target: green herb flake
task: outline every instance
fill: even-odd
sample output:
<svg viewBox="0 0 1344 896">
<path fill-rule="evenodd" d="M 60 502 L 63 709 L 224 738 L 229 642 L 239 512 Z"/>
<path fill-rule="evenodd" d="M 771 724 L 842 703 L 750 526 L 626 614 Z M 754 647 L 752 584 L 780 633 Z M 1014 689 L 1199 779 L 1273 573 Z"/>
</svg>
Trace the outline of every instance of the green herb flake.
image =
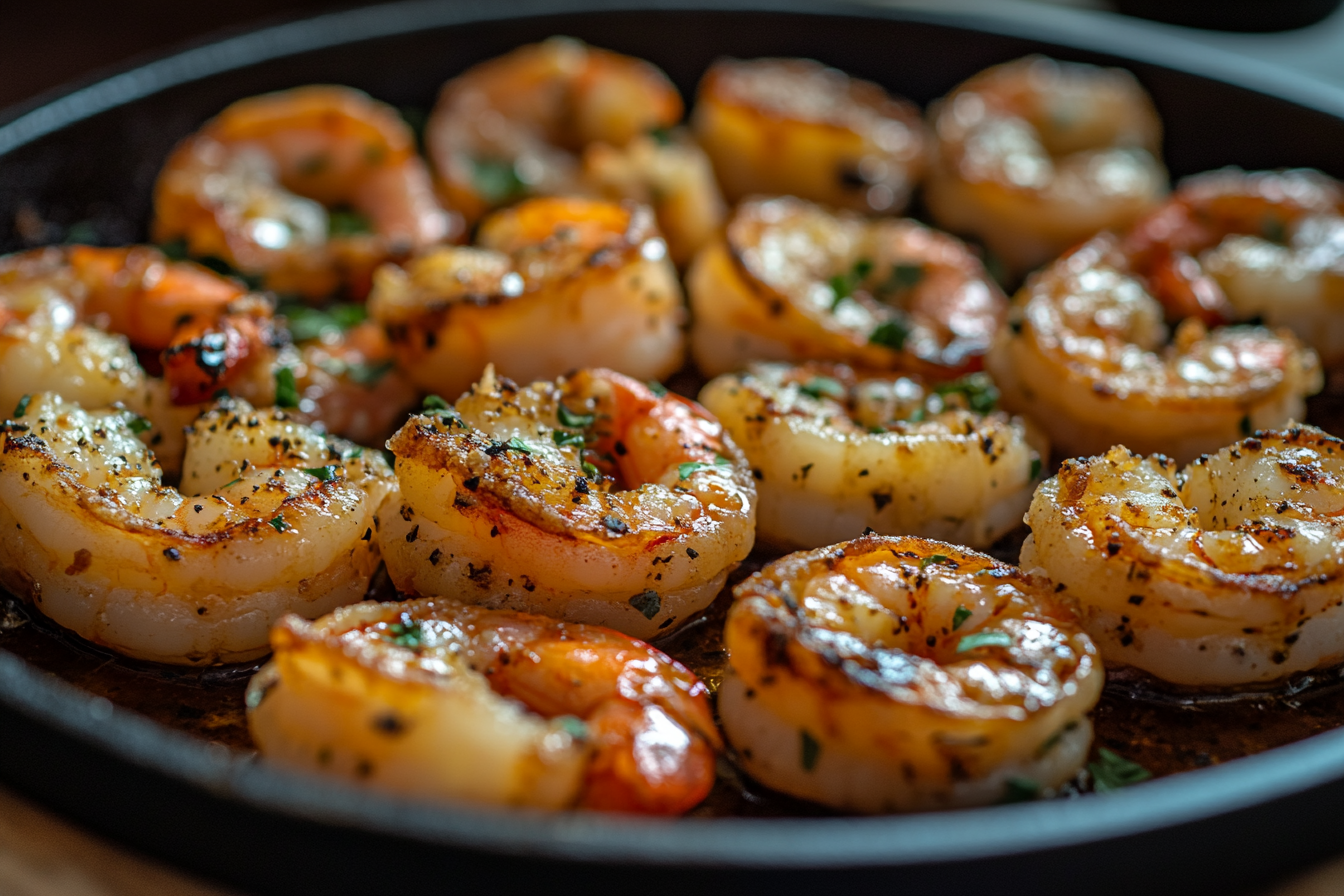
<svg viewBox="0 0 1344 896">
<path fill-rule="evenodd" d="M 838 400 L 842 400 L 846 397 L 847 393 L 843 385 L 835 379 L 827 377 L 814 377 L 799 387 L 799 391 L 816 399 L 820 399 L 824 396 Z"/>
<path fill-rule="evenodd" d="M 517 451 L 526 454 L 532 454 L 532 449 L 518 437 L 512 437 L 505 444 L 506 449 Z"/>
<path fill-rule="evenodd" d="M 583 720 L 575 716 L 567 715 L 557 717 L 553 720 L 556 725 L 576 740 L 583 741 L 587 740 L 590 736 L 589 728 Z"/>
<path fill-rule="evenodd" d="M 1060 729 L 1053 734 L 1037 748 L 1035 755 L 1038 759 L 1043 757 L 1051 751 L 1062 739 L 1066 733 L 1075 729 L 1079 726 L 1076 720 L 1067 723 Z"/>
<path fill-rule="evenodd" d="M 685 462 L 678 465 L 678 469 L 679 479 L 684 480 L 695 472 L 705 469 L 714 469 L 717 467 L 722 467 L 731 466 L 731 461 L 727 458 L 719 455 L 713 463 L 699 462 Z"/>
<path fill-rule="evenodd" d="M 967 608 L 963 605 L 959 605 L 954 612 L 952 619 L 952 626 L 953 630 L 959 629 L 962 624 L 973 615 L 973 611 Z"/>
<path fill-rule="evenodd" d="M 896 351 L 901 350 L 910 333 L 909 327 L 899 319 L 892 318 L 879 324 L 872 332 L 869 337 L 869 344 L 884 346 Z"/>
<path fill-rule="evenodd" d="M 14 410 L 12 419 L 18 419 L 23 417 L 26 413 L 30 405 L 32 397 L 31 394 L 25 394 L 18 401 Z"/>
<path fill-rule="evenodd" d="M 984 647 L 1011 647 L 1013 642 L 1011 636 L 1005 632 L 993 630 L 987 630 L 963 636 L 957 647 L 957 654 Z"/>
<path fill-rule="evenodd" d="M 596 419 L 596 414 L 578 414 L 571 411 L 562 403 L 557 405 L 557 416 L 560 424 L 564 427 L 582 429 L 592 426 Z"/>
<path fill-rule="evenodd" d="M 647 619 L 651 620 L 657 615 L 661 608 L 661 599 L 657 592 L 652 590 L 647 590 L 630 598 L 628 602 L 632 607 L 638 611 Z"/>
<path fill-rule="evenodd" d="M 909 422 L 917 423 L 925 420 L 927 416 L 927 410 L 922 407 L 913 409 L 906 419 Z"/>
<path fill-rule="evenodd" d="M 878 291 L 885 294 L 899 294 L 912 288 L 922 281 L 924 277 L 924 271 L 922 266 L 917 264 L 899 263 L 893 265 L 887 279 Z"/>
<path fill-rule="evenodd" d="M 284 520 L 282 514 L 278 514 L 267 522 L 278 532 L 284 532 L 293 527 Z"/>
<path fill-rule="evenodd" d="M 814 770 L 818 761 L 821 748 L 821 743 L 805 729 L 800 729 L 800 759 L 802 768 L 806 771 Z"/>
<path fill-rule="evenodd" d="M 1152 773 L 1138 764 L 1121 756 L 1106 748 L 1098 748 L 1098 761 L 1087 763 L 1093 780 L 1093 788 L 1096 792 L 1105 793 L 1146 781 L 1152 777 Z"/>
<path fill-rule="evenodd" d="M 221 491 L 226 490 L 239 483 L 242 481 L 241 477 L 233 480 L 227 483 L 220 489 Z"/>
<path fill-rule="evenodd" d="M 1262 221 L 1261 232 L 1265 240 L 1283 245 L 1287 242 L 1286 236 L 1286 229 L 1284 223 L 1275 218 L 1266 216 Z"/>
<path fill-rule="evenodd" d="M 665 127 L 656 127 L 651 129 L 647 132 L 649 137 L 656 143 L 661 146 L 669 146 L 673 144 L 673 133 L 671 128 Z"/>
<path fill-rule="evenodd" d="M 325 333 L 338 334 L 352 328 L 368 318 L 364 306 L 350 303 L 336 304 L 324 309 L 314 308 L 298 302 L 284 302 L 277 309 L 276 314 L 284 317 L 291 337 L 296 342 L 304 342 L 322 338 Z"/>
<path fill-rule="evenodd" d="M 988 413 L 994 409 L 1000 397 L 999 391 L 989 376 L 983 373 L 975 373 L 952 381 L 935 386 L 934 392 L 940 396 L 959 395 L 963 396 L 970 410 L 979 413 Z"/>
<path fill-rule="evenodd" d="M 133 413 L 129 413 L 128 426 L 134 434 L 138 435 L 148 431 L 153 428 L 154 424 L 143 416 Z"/>
<path fill-rule="evenodd" d="M 444 399 L 436 394 L 426 395 L 422 402 L 422 409 L 427 412 L 450 409 L 451 407 Z"/>
<path fill-rule="evenodd" d="M 179 238 L 165 243 L 159 244 L 158 249 L 171 261 L 183 261 L 189 258 L 187 241 L 183 238 Z"/>
<path fill-rule="evenodd" d="M 1239 424 L 1241 435 L 1249 437 L 1253 431 L 1250 415 L 1244 415 L 1241 419 Z"/>
<path fill-rule="evenodd" d="M 1028 778 L 1017 776 L 1013 776 L 1004 781 L 1005 791 L 1000 803 L 1007 804 L 1033 801 L 1038 797 L 1041 789 L 1038 783 Z"/>
<path fill-rule="evenodd" d="M 1042 469 L 1042 462 L 1040 457 L 1034 457 L 1031 462 L 1030 467 L 1030 480 L 1035 481 L 1039 476 Z"/>
<path fill-rule="evenodd" d="M 343 459 L 348 460 L 361 458 L 364 450 L 362 446 L 355 446 L 344 455 Z"/>
<path fill-rule="evenodd" d="M 375 385 L 395 367 L 394 362 L 390 359 L 372 363 L 360 362 L 347 366 L 345 373 L 349 379 L 358 385 L 366 387 L 371 387 Z"/>
<path fill-rule="evenodd" d="M 833 299 L 830 309 L 833 313 L 844 299 L 852 297 L 853 293 L 871 273 L 873 266 L 872 260 L 860 258 L 855 261 L 849 271 L 829 277 L 828 283 L 833 293 Z"/>
<path fill-rule="evenodd" d="M 583 433 L 560 430 L 554 430 L 552 433 L 552 440 L 557 447 L 583 446 L 587 442 Z"/>
<path fill-rule="evenodd" d="M 527 185 L 519 176 L 513 162 L 507 159 L 473 159 L 472 183 L 477 192 L 491 205 L 501 204 L 522 196 L 526 191 Z"/>
<path fill-rule="evenodd" d="M 647 387 L 653 392 L 655 396 L 660 398 L 664 397 L 668 394 L 668 390 L 662 383 L 652 380 L 646 383 Z"/>
<path fill-rule="evenodd" d="M 314 468 L 305 468 L 301 471 L 314 477 L 321 481 L 329 481 L 336 477 L 337 473 L 337 467 L 333 465 L 326 465 L 326 466 Z"/>
<path fill-rule="evenodd" d="M 414 650 L 424 647 L 425 635 L 420 621 L 413 619 L 409 613 L 403 612 L 400 617 L 400 621 L 389 624 L 386 629 L 392 644 Z"/>
<path fill-rule="evenodd" d="M 921 560 L 919 569 L 923 569 L 930 565 L 938 565 L 948 563 L 950 559 L 948 556 L 940 554 L 934 554 Z"/>
<path fill-rule="evenodd" d="M 597 481 L 601 481 L 603 477 L 599 469 L 593 464 L 589 462 L 583 462 L 581 466 L 585 474 L 590 480 Z"/>
<path fill-rule="evenodd" d="M 370 234 L 374 232 L 370 219 L 362 213 L 347 209 L 336 209 L 328 212 L 328 236 L 332 238 L 339 238 Z"/>
<path fill-rule="evenodd" d="M 299 400 L 299 395 L 295 376 L 293 370 L 287 366 L 277 369 L 274 374 L 275 390 L 275 404 L 280 407 L 285 408 L 297 407 Z"/>
</svg>

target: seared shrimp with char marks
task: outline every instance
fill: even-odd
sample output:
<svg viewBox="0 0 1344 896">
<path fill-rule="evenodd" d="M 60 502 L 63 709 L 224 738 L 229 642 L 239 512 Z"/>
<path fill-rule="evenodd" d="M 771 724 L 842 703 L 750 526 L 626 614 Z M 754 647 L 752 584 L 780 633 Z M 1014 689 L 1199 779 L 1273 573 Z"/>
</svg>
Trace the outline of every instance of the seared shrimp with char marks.
<svg viewBox="0 0 1344 896">
<path fill-rule="evenodd" d="M 537 198 L 491 215 L 479 228 L 476 247 L 439 247 L 417 256 L 403 266 L 386 265 L 378 271 L 369 304 L 370 315 L 386 328 L 405 371 L 421 389 L 455 398 L 475 382 L 487 364 L 494 364 L 501 374 L 524 381 L 554 377 L 581 366 L 607 366 L 640 379 L 660 379 L 680 368 L 684 352 L 681 326 L 685 313 L 676 272 L 647 207 L 576 198 Z"/>
<path fill-rule="evenodd" d="M 1161 123 L 1149 97 L 1129 72 L 1033 56 L 989 68 L 967 80 L 929 110 L 937 142 L 936 158 L 926 183 L 925 200 L 938 226 L 980 238 L 1003 264 L 1010 276 L 1019 277 L 1101 230 L 1125 228 L 1158 203 L 1167 193 L 1167 174 L 1160 161 Z"/>
<path fill-rule="evenodd" d="M 719 711 L 727 738 L 744 770 L 775 789 L 847 811 L 878 812 L 939 809 L 995 803 L 1011 794 L 1059 787 L 1071 779 L 1087 758 L 1093 729 L 1087 715 L 1099 698 L 1104 675 L 1095 647 L 1048 582 L 982 555 L 936 541 L 872 536 L 777 560 L 736 587 L 724 634 L 732 669 L 719 690 Z"/>
<path fill-rule="evenodd" d="M 992 410 L 998 393 L 983 373 L 933 387 L 907 377 L 858 375 L 843 365 L 755 364 L 746 373 L 722 375 L 705 386 L 699 399 L 724 425 L 752 464 L 759 494 L 758 539 L 790 550 L 831 544 L 869 529 L 882 534 L 915 534 L 984 548 L 1019 525 L 1049 451 L 1024 420 Z"/>
<path fill-rule="evenodd" d="M 699 804 L 713 786 L 719 738 L 709 709 L 705 686 L 683 666 L 650 646 L 610 630 L 506 610 L 493 610 L 445 599 L 426 599 L 395 603 L 365 603 L 343 608 L 313 624 L 288 616 L 272 631 L 275 658 L 248 686 L 249 724 L 263 756 L 292 766 L 365 780 L 375 786 L 417 797 L 554 809 L 573 808 L 677 815 Z"/>
<path fill-rule="evenodd" d="M 1165 456 L 1142 457 L 1118 446 L 1101 456 L 1072 460 L 1038 489 L 1026 520 L 1033 531 L 1022 551 L 1022 566 L 1044 569 L 1080 607 L 1083 623 L 1109 662 L 1127 664 L 1179 685 L 1221 687 L 1271 682 L 1297 672 L 1338 664 L 1344 654 L 1344 442 L 1313 427 L 1296 426 L 1280 431 L 1260 432 L 1180 469 Z"/>
<path fill-rule="evenodd" d="M 1064 454 L 1093 454 L 1123 442 L 1142 452 L 1164 452 L 1183 462 L 1218 448 L 1258 427 L 1277 427 L 1305 413 L 1305 398 L 1322 388 L 1322 374 L 1317 356 L 1286 329 L 1245 326 L 1208 328 L 1198 316 L 1185 317 L 1172 331 L 1165 322 L 1168 311 L 1180 302 L 1165 290 L 1151 291 L 1118 237 L 1104 232 L 1031 278 L 1016 298 L 1009 326 L 1000 332 L 986 360 L 1009 410 L 1030 416 L 1048 432 L 1052 446 Z"/>
<path fill-rule="evenodd" d="M 451 594 L 478 603 L 544 613 L 567 620 L 605 625 L 637 637 L 650 637 L 683 621 L 715 599 L 731 570 L 751 551 L 754 535 L 756 494 L 748 463 L 716 420 L 696 404 L 673 394 L 658 395 L 639 382 L 608 370 L 583 370 L 552 383 L 540 382 L 521 388 L 490 372 L 451 409 L 411 419 L 390 441 L 400 486 L 380 511 L 388 573 L 400 591 L 425 595 Z"/>
<path fill-rule="evenodd" d="M 226 402 L 201 416 L 188 434 L 181 490 L 165 487 L 152 454 L 135 438 L 132 415 L 122 410 L 85 410 L 48 392 L 24 399 L 3 427 L 0 451 L 0 583 L 59 624 L 89 640 L 135 658 L 189 665 L 241 661 L 265 654 L 269 626 L 289 611 L 313 617 L 363 597 L 378 560 L 374 512 L 394 481 L 381 455 L 321 436 L 288 420 L 282 411 L 254 410 L 243 401 Z"/>
<path fill-rule="evenodd" d="M 752 194 L 789 195 L 869 214 L 894 214 L 903 211 L 928 162 L 929 140 L 916 107 L 873 83 L 853 78 L 840 71 L 807 59 L 760 59 L 745 61 L 728 59 L 713 64 L 700 81 L 692 129 L 708 153 L 729 200 L 736 202 Z"/>
<path fill-rule="evenodd" d="M 343 288 L 356 298 L 365 295 L 376 265 L 461 233 L 461 220 L 438 206 L 426 165 L 416 152 L 414 134 L 394 109 L 352 88 L 317 85 L 252 97 L 232 104 L 176 148 L 160 174 L 154 190 L 154 239 L 161 244 L 182 239 L 191 255 L 219 257 L 244 273 L 262 276 L 267 287 L 277 292 L 321 299 Z"/>
<path fill-rule="evenodd" d="M 939 380 L 976 370 L 1008 308 L 1006 299 L 975 256 L 960 241 L 911 220 L 868 220 L 847 212 L 835 213 L 792 197 L 743 202 L 736 211 L 722 238 L 703 248 L 686 277 L 692 312 L 691 350 L 698 367 L 709 376 L 731 372 L 755 360 L 836 361 L 869 370 L 907 370 Z"/>
</svg>

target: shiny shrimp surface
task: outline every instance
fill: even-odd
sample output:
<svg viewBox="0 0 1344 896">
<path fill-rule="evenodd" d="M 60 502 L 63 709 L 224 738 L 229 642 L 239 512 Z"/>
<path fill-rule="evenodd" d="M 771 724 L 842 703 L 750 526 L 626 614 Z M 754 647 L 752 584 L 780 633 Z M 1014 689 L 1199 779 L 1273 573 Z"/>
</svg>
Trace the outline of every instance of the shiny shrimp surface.
<svg viewBox="0 0 1344 896">
<path fill-rule="evenodd" d="M 1020 276 L 1102 229 L 1127 227 L 1161 200 L 1167 191 L 1167 174 L 1160 161 L 1161 124 L 1149 97 L 1129 72 L 1032 56 L 992 67 L 964 82 L 932 108 L 930 118 L 939 148 L 926 185 L 925 200 L 939 226 L 980 238 L 1013 276 Z"/>
<path fill-rule="evenodd" d="M 379 270 L 368 308 L 373 318 L 384 326 L 397 352 L 400 366 L 422 389 L 455 399 L 475 381 L 489 363 L 502 374 L 523 381 L 554 377 L 581 366 L 607 366 L 640 379 L 661 379 L 680 367 L 683 357 L 681 290 L 665 244 L 647 207 L 590 199 L 542 197 L 493 214 L 479 226 L 476 247 L 437 247 L 400 266 L 388 265 Z"/>
<path fill-rule="evenodd" d="M 181 489 L 166 487 L 153 456 L 136 437 L 134 415 L 120 409 L 86 410 L 49 392 L 22 399 L 0 434 L 0 584 L 67 629 L 124 655 L 161 662 L 194 665 L 241 661 L 265 654 L 269 626 L 289 611 L 313 617 L 363 597 L 378 560 L 374 512 L 393 484 L 390 471 L 380 455 L 322 436 L 287 419 L 283 412 L 255 410 L 242 401 L 223 403 L 200 417 L 188 433 Z"/>
<path fill-rule="evenodd" d="M 741 452 L 706 411 L 684 397 L 656 394 L 643 384 L 607 370 L 582 370 L 559 380 L 520 387 L 490 372 L 450 410 L 412 418 L 387 444 L 395 454 L 399 491 L 389 497 L 380 512 L 388 573 L 400 591 L 425 595 L 451 594 L 477 603 L 545 613 L 566 620 L 604 625 L 644 639 L 685 621 L 720 593 L 729 571 L 749 553 L 754 539 L 756 493 L 750 470 Z"/>
<path fill-rule="evenodd" d="M 1081 608 L 1083 622 L 1109 662 L 1128 664 L 1180 685 L 1230 686 L 1277 680 L 1292 673 L 1337 664 L 1344 658 L 1344 586 L 1340 585 L 1344 555 L 1344 442 L 1309 426 L 1295 426 L 1285 430 L 1260 432 L 1180 469 L 1164 456 L 1142 457 L 1119 446 L 1100 456 L 1066 462 L 1058 475 L 1040 486 L 1027 517 L 1033 534 L 1022 550 L 1022 566 L 1043 569 Z"/>
<path fill-rule="evenodd" d="M 681 665 L 648 645 L 610 630 L 506 610 L 492 610 L 443 598 L 346 607 L 312 624 L 290 615 L 273 630 L 274 660 L 253 679 L 248 696 L 250 727 L 263 756 L 289 765 L 364 780 L 374 786 L 416 797 L 555 809 L 572 808 L 677 815 L 700 802 L 713 785 L 719 737 L 710 714 L 705 686 Z"/>
<path fill-rule="evenodd" d="M 960 241 L 908 219 L 869 220 L 847 212 L 836 213 L 792 197 L 746 201 L 739 206 L 721 238 L 703 249 L 686 277 L 692 312 L 691 352 L 699 368 L 708 375 L 732 372 L 755 360 L 832 360 L 869 370 L 907 370 L 939 380 L 976 369 L 1006 311 L 1006 299 L 975 256 Z"/>
<path fill-rule="evenodd" d="M 873 83 L 849 77 L 840 71 L 806 59 L 761 59 L 742 61 L 729 59 L 713 64 L 700 81 L 693 122 L 695 134 L 709 155 L 728 198 L 735 202 L 754 194 L 793 196 L 870 214 L 898 214 L 904 209 L 926 166 L 930 144 L 916 107 Z"/>
<path fill-rule="evenodd" d="M 1005 407 L 1030 417 L 1046 430 L 1055 449 L 1064 454 L 1095 454 L 1122 443 L 1142 452 L 1163 452 L 1183 461 L 1213 451 L 1256 428 L 1279 426 L 1305 413 L 1305 397 L 1321 389 L 1322 376 L 1317 356 L 1288 330 L 1251 326 L 1208 327 L 1198 316 L 1185 317 L 1173 328 L 1168 327 L 1164 293 L 1153 294 L 1119 238 L 1105 232 L 1068 254 L 1032 278 L 1016 298 L 1009 326 L 1000 332 L 988 356 L 987 368 L 1002 391 Z"/>
<path fill-rule="evenodd" d="M 982 555 L 936 541 L 871 536 L 813 551 L 785 556 L 737 586 L 724 633 L 732 670 L 719 691 L 719 714 L 742 768 L 772 788 L 844 810 L 867 812 L 924 810 L 995 803 L 1014 791 L 1048 789 L 1067 783 L 1086 760 L 1093 729 L 1087 715 L 1099 698 L 1104 674 L 1095 647 L 1049 582 Z"/>
<path fill-rule="evenodd" d="M 414 134 L 394 109 L 352 88 L 317 85 L 253 97 L 233 103 L 174 150 L 155 185 L 153 234 L 157 242 L 183 240 L 191 255 L 219 257 L 245 273 L 262 276 L 268 289 L 320 299 L 344 289 L 356 297 L 366 294 L 373 269 L 381 262 L 461 233 L 461 221 L 438 206 L 426 165 L 416 152 Z"/>
<path fill-rule="evenodd" d="M 857 375 L 845 366 L 815 363 L 807 365 L 755 364 L 746 373 L 722 375 L 705 386 L 699 400 L 722 421 L 752 465 L 759 496 L 758 539 L 788 549 L 819 547 L 870 531 L 936 537 L 982 549 L 1019 525 L 1049 450 L 1024 420 L 993 410 L 997 393 L 983 373 L 931 387 L 909 377 Z"/>
</svg>

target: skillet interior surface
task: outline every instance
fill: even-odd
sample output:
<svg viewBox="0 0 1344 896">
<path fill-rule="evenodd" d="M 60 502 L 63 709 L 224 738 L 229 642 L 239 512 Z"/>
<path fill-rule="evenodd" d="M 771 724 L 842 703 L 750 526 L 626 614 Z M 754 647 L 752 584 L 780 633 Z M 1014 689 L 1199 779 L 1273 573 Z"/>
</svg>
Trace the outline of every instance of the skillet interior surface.
<svg viewBox="0 0 1344 896">
<path fill-rule="evenodd" d="M 1332 834 L 1344 816 L 1344 730 L 1331 731 L 1274 751 L 1112 795 L 962 812 L 887 818 L 630 820 L 588 815 L 553 816 L 417 805 L 274 771 L 223 749 L 171 731 L 49 677 L 0 649 L 0 778 L 104 832 L 192 870 L 259 891 L 423 891 L 531 882 L 562 872 L 566 881 L 680 889 L 706 882 L 777 891 L 839 883 L 910 892 L 1011 886 L 1032 891 L 1245 888 L 1283 875 L 1339 847 Z M 428 108 L 443 80 L 478 61 L 557 32 L 653 60 L 691 97 L 699 75 L 718 56 L 798 55 L 819 58 L 925 104 L 984 66 L 1031 52 L 1130 68 L 1153 94 L 1166 125 L 1166 158 L 1174 177 L 1232 163 L 1249 168 L 1312 166 L 1343 176 L 1344 119 L 1344 96 L 1240 72 L 1240 88 L 1180 69 L 1228 73 L 1228 62 L 1192 46 L 1148 41 L 1140 26 L 1076 34 L 1067 23 L 904 10 L 828 12 L 808 3 L 735 4 L 736 9 L 703 10 L 684 2 L 638 11 L 578 2 L 523 5 L 505 13 L 470 4 L 431 1 L 343 13 L 197 48 L 15 113 L 0 128 L 0 220 L 16 223 L 0 232 L 4 252 L 63 238 L 72 225 L 91 226 L 108 244 L 145 240 L 151 185 L 163 158 L 175 142 L 235 98 L 310 82 L 348 83 L 399 106 Z M 1314 101 L 1316 110 L 1270 94 Z"/>
</svg>

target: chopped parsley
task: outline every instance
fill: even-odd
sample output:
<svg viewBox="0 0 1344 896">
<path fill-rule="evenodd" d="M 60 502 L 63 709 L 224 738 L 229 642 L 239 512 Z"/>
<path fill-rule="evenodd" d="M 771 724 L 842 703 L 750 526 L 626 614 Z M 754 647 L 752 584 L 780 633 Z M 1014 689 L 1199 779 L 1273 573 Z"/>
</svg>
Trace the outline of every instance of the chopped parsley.
<svg viewBox="0 0 1344 896">
<path fill-rule="evenodd" d="M 563 430 L 554 430 L 552 433 L 552 439 L 556 447 L 583 446 L 586 442 L 586 438 L 583 433 Z"/>
<path fill-rule="evenodd" d="M 911 288 L 921 282 L 924 276 L 923 266 L 916 264 L 898 263 L 893 265 L 887 279 L 879 288 L 879 292 L 886 294 L 898 294 Z"/>
<path fill-rule="evenodd" d="M 575 716 L 566 715 L 557 717 L 553 720 L 558 726 L 576 740 L 588 740 L 590 733 L 587 724 L 581 719 Z"/>
<path fill-rule="evenodd" d="M 504 445 L 505 448 L 527 454 L 532 454 L 532 449 L 518 437 L 512 437 Z"/>
<path fill-rule="evenodd" d="M 599 469 L 593 464 L 589 462 L 583 462 L 581 466 L 586 476 L 591 480 L 595 482 L 600 482 L 603 477 Z"/>
<path fill-rule="evenodd" d="M 973 615 L 972 611 L 963 605 L 959 605 L 954 612 L 952 619 L 952 626 L 953 630 L 959 629 L 962 624 Z"/>
<path fill-rule="evenodd" d="M 1042 462 L 1040 457 L 1034 457 L 1031 462 L 1030 469 L 1030 479 L 1034 480 L 1038 478 L 1042 469 Z"/>
<path fill-rule="evenodd" d="M 415 650 L 423 646 L 425 641 L 424 632 L 420 621 L 413 619 L 409 613 L 403 612 L 400 617 L 400 621 L 392 623 L 387 626 L 387 632 L 393 644 Z"/>
<path fill-rule="evenodd" d="M 394 368 L 395 364 L 391 359 L 371 363 L 365 362 L 358 362 L 347 366 L 345 372 L 353 382 L 361 386 L 370 387 L 375 385 L 388 373 Z"/>
<path fill-rule="evenodd" d="M 1286 230 L 1284 223 L 1275 218 L 1267 216 L 1262 220 L 1261 227 L 1261 233 L 1266 240 L 1279 244 L 1286 244 Z"/>
<path fill-rule="evenodd" d="M 655 396 L 660 398 L 665 397 L 668 393 L 668 389 L 661 383 L 655 380 L 651 380 L 646 383 L 647 387 L 653 392 Z"/>
<path fill-rule="evenodd" d="M 799 391 L 819 400 L 824 396 L 843 401 L 847 394 L 843 385 L 835 379 L 827 377 L 814 377 L 806 383 L 799 386 Z"/>
<path fill-rule="evenodd" d="M 999 802 L 1006 804 L 1031 801 L 1036 799 L 1040 792 L 1040 784 L 1030 779 L 1019 776 L 1013 776 L 1005 780 L 1005 793 Z"/>
<path fill-rule="evenodd" d="M 800 729 L 800 759 L 802 768 L 806 771 L 812 771 L 815 767 L 819 758 L 821 743 L 805 729 Z"/>
<path fill-rule="evenodd" d="M 284 532 L 293 527 L 284 520 L 282 514 L 278 514 L 267 522 L 278 532 Z"/>
<path fill-rule="evenodd" d="M 362 446 L 355 446 L 344 455 L 343 459 L 356 459 L 361 458 L 364 450 Z"/>
<path fill-rule="evenodd" d="M 557 405 L 557 416 L 560 423 L 563 427 L 582 429 L 592 426 L 596 419 L 596 414 L 578 414 L 571 411 L 562 403 Z"/>
<path fill-rule="evenodd" d="M 994 630 L 987 630 L 963 636 L 957 647 L 957 653 L 963 653 L 975 649 L 985 647 L 1011 647 L 1013 642 L 1011 636 L 1005 632 Z"/>
<path fill-rule="evenodd" d="M 910 333 L 910 329 L 900 318 L 893 318 L 879 324 L 872 332 L 869 337 L 869 344 L 885 346 L 897 351 L 901 350 Z"/>
<path fill-rule="evenodd" d="M 373 233 L 374 229 L 370 220 L 367 216 L 357 211 L 349 209 L 336 209 L 328 212 L 328 236 L 335 238 L 354 236 Z"/>
<path fill-rule="evenodd" d="M 1242 435 L 1247 437 L 1251 436 L 1253 431 L 1250 415 L 1244 415 L 1241 419 L 1239 424 Z"/>
<path fill-rule="evenodd" d="M 695 472 L 705 469 L 713 469 L 717 467 L 731 466 L 731 461 L 727 458 L 720 456 L 713 463 L 697 462 L 685 462 L 678 465 L 678 469 L 679 479 L 684 480 Z"/>
<path fill-rule="evenodd" d="M 337 467 L 333 465 L 327 465 L 322 467 L 312 468 L 305 468 L 301 471 L 314 477 L 321 481 L 328 481 L 334 478 L 337 474 Z"/>
<path fill-rule="evenodd" d="M 275 390 L 275 402 L 277 406 L 285 408 L 297 407 L 299 400 L 298 388 L 293 370 L 287 366 L 277 369 L 274 374 Z"/>
<path fill-rule="evenodd" d="M 949 382 L 938 384 L 934 389 L 935 393 L 941 396 L 958 395 L 963 396 L 969 409 L 978 413 L 988 413 L 994 409 L 1000 397 L 1000 392 L 986 373 L 974 373 Z"/>
<path fill-rule="evenodd" d="M 647 590 L 630 598 L 628 602 L 632 607 L 638 611 L 647 619 L 653 619 L 661 609 L 661 599 L 657 592 L 652 590 Z"/>
<path fill-rule="evenodd" d="M 1094 791 L 1103 793 L 1112 791 L 1148 780 L 1152 777 L 1151 773 L 1140 765 L 1117 754 L 1109 749 L 1103 747 L 1098 749 L 1098 761 L 1088 763 L 1088 768 L 1092 775 Z"/>
<path fill-rule="evenodd" d="M 521 196 L 527 191 L 527 185 L 519 176 L 512 160 L 488 159 L 473 159 L 472 182 L 477 192 L 490 204 L 501 204 Z"/>
<path fill-rule="evenodd" d="M 241 477 L 233 480 L 227 483 L 221 487 L 221 491 L 226 490 L 239 483 L 242 481 Z"/>
<path fill-rule="evenodd" d="M 144 417 L 130 412 L 128 422 L 128 426 L 132 432 L 138 435 L 143 433 L 153 428 L 153 423 Z"/>
<path fill-rule="evenodd" d="M 828 282 L 834 295 L 830 311 L 834 312 L 843 300 L 852 296 L 854 292 L 870 274 L 873 268 L 873 262 L 865 258 L 858 258 L 848 272 L 832 276 Z"/>
<path fill-rule="evenodd" d="M 16 405 L 13 415 L 14 419 L 22 418 L 26 413 L 32 398 L 31 394 L 24 394 L 19 400 Z"/>
<path fill-rule="evenodd" d="M 651 129 L 647 132 L 649 137 L 656 143 L 661 146 L 670 146 L 673 142 L 673 136 L 671 128 L 667 127 L 656 127 Z"/>
<path fill-rule="evenodd" d="M 324 309 L 315 308 L 296 302 L 284 302 L 277 309 L 277 314 L 285 317 L 290 334 L 294 341 L 303 342 L 321 338 L 324 333 L 338 333 L 348 330 L 367 319 L 367 313 L 363 305 L 348 303 L 335 304 Z"/>
<path fill-rule="evenodd" d="M 422 413 L 432 416 L 437 415 L 460 421 L 460 415 L 455 408 L 438 395 L 432 394 L 425 397 L 422 402 Z"/>
</svg>

